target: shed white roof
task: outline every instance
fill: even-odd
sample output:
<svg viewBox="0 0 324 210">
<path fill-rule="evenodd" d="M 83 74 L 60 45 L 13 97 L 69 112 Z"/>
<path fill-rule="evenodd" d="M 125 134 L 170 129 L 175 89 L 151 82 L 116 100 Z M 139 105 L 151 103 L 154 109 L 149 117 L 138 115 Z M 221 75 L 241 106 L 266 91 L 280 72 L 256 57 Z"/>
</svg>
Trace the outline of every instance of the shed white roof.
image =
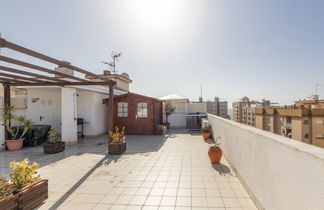
<svg viewBox="0 0 324 210">
<path fill-rule="evenodd" d="M 169 95 L 164 96 L 158 99 L 163 100 L 187 100 L 189 99 L 182 96 L 180 96 L 176 94 L 171 94 Z"/>
</svg>

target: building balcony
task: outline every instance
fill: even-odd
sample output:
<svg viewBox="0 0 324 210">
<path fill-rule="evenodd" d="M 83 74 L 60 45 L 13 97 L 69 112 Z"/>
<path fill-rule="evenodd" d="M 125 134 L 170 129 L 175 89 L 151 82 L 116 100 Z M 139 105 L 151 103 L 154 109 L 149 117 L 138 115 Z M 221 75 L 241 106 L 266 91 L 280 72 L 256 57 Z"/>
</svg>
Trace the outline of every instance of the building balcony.
<svg viewBox="0 0 324 210">
<path fill-rule="evenodd" d="M 238 176 L 259 209 L 282 210 L 292 209 L 297 210 L 312 209 L 324 209 L 324 150 L 318 147 L 289 139 L 282 136 L 251 127 L 232 121 L 209 115 L 208 118 L 212 126 L 214 137 L 221 137 L 221 146 L 225 157 Z"/>
</svg>

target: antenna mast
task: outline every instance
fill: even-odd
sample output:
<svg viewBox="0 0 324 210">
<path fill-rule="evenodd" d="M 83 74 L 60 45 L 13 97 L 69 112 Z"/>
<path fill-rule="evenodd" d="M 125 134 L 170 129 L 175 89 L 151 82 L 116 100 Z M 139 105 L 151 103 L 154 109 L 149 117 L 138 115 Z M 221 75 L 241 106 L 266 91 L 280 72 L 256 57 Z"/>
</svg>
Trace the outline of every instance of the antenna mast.
<svg viewBox="0 0 324 210">
<path fill-rule="evenodd" d="M 202 93 L 202 84 L 200 87 L 200 93 L 199 102 L 203 102 Z"/>
<path fill-rule="evenodd" d="M 116 61 L 117 61 L 120 59 L 118 58 L 122 56 L 122 53 L 117 53 L 113 51 L 111 54 L 111 57 L 113 61 L 111 62 L 102 62 L 105 64 L 109 66 L 112 70 L 113 74 L 117 74 L 116 67 Z"/>
<path fill-rule="evenodd" d="M 318 100 L 319 98 L 318 91 L 318 86 L 319 88 L 320 84 L 315 84 L 315 100 Z"/>
</svg>

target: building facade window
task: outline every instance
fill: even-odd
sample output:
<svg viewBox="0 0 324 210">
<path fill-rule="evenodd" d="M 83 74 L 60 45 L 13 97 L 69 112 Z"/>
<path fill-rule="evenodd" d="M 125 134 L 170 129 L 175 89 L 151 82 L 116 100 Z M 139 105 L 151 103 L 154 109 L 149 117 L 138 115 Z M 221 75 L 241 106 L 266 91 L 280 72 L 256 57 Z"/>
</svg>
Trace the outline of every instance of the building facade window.
<svg viewBox="0 0 324 210">
<path fill-rule="evenodd" d="M 304 137 L 305 138 L 309 138 L 309 134 L 305 134 Z"/>
<path fill-rule="evenodd" d="M 308 124 L 308 120 L 304 120 L 304 124 L 307 125 Z"/>
<path fill-rule="evenodd" d="M 118 102 L 117 116 L 120 117 L 128 117 L 128 103 L 126 102 Z"/>
<path fill-rule="evenodd" d="M 143 103 L 145 102 L 141 103 L 138 103 L 137 106 L 137 117 L 141 118 L 148 117 L 147 103 Z"/>
</svg>

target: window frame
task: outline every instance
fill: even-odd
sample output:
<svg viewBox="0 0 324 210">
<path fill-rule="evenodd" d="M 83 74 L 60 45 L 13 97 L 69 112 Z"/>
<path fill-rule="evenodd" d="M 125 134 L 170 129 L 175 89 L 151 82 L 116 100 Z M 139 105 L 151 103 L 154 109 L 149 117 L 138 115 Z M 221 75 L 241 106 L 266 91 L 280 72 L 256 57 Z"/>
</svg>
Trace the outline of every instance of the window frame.
<svg viewBox="0 0 324 210">
<path fill-rule="evenodd" d="M 137 118 L 147 118 L 148 116 L 148 103 L 146 102 L 140 102 L 138 103 L 137 104 Z M 147 112 L 144 112 L 145 111 Z"/>
<path fill-rule="evenodd" d="M 118 102 L 117 105 L 117 117 L 120 118 L 127 118 L 128 116 L 128 102 Z M 120 107 L 119 105 L 121 104 L 122 106 Z M 121 112 L 120 110 L 121 107 Z"/>
</svg>

